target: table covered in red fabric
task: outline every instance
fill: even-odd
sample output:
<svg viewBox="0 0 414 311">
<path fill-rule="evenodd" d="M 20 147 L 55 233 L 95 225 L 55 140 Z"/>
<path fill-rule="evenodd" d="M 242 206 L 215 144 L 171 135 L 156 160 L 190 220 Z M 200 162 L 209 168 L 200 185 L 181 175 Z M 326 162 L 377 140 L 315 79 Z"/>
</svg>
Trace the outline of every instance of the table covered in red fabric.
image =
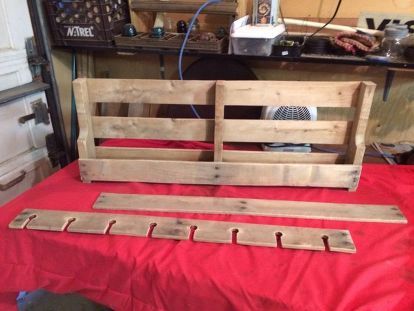
<svg viewBox="0 0 414 311">
<path fill-rule="evenodd" d="M 0 298 L 13 297 L 10 293 L 42 288 L 58 293 L 77 292 L 116 310 L 414 310 L 414 167 L 376 164 L 364 164 L 359 187 L 355 193 L 342 189 L 267 187 L 201 186 L 195 185 L 95 182 L 86 185 L 80 181 L 78 166 L 76 162 L 66 167 L 0 209 Z M 127 213 L 239 222 L 310 227 L 346 229 L 350 230 L 357 249 L 357 254 L 351 254 L 180 241 L 122 236 L 77 234 L 71 233 L 8 229 L 9 222 L 25 208 L 83 211 L 91 212 L 93 203 L 101 192 L 215 196 L 347 203 L 396 204 L 408 218 L 409 225 L 241 216 L 195 214 L 135 212 Z M 0 310 L 6 310 L 5 304 L 0 304 Z"/>
</svg>

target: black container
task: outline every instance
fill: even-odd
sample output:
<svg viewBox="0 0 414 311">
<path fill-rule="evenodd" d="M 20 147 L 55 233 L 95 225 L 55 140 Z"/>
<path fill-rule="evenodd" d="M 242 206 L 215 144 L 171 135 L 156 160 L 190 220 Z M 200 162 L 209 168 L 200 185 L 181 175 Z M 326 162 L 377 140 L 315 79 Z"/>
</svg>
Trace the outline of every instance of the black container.
<svg viewBox="0 0 414 311">
<path fill-rule="evenodd" d="M 54 39 L 55 45 L 72 46 L 110 46 L 114 44 L 114 36 L 122 33 L 123 26 L 130 21 L 129 14 L 128 0 L 47 0 L 45 3 L 49 19 L 49 22 Z"/>
<path fill-rule="evenodd" d="M 304 43 L 304 37 L 302 36 L 284 36 L 277 42 L 273 44 L 273 50 L 272 55 L 278 56 L 291 57 L 299 57 L 302 53 L 302 51 Z M 283 41 L 293 41 L 295 42 L 293 46 L 288 46 L 282 45 Z"/>
<path fill-rule="evenodd" d="M 414 46 L 407 46 L 405 50 L 404 55 L 407 61 L 408 60 L 410 62 L 414 62 Z"/>
<path fill-rule="evenodd" d="M 331 41 L 329 37 L 319 36 L 314 36 L 316 37 L 311 37 L 306 40 L 304 45 L 303 52 L 309 54 L 316 54 L 321 55 L 332 54 L 332 45 Z"/>
</svg>

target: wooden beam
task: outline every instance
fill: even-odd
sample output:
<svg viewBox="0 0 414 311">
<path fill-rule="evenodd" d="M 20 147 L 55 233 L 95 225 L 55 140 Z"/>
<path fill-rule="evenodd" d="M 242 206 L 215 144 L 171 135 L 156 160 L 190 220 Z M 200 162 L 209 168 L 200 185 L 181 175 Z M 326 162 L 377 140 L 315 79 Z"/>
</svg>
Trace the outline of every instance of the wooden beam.
<svg viewBox="0 0 414 311">
<path fill-rule="evenodd" d="M 326 249 L 324 242 L 325 238 L 329 246 L 329 250 L 335 252 L 355 253 L 356 249 L 348 230 L 341 230 L 279 226 L 202 220 L 162 217 L 97 213 L 46 210 L 24 209 L 8 226 L 12 229 L 24 229 L 54 231 L 61 231 L 96 234 L 127 235 L 133 236 L 146 237 L 150 234 L 151 238 L 159 238 L 179 240 L 189 240 L 191 228 L 195 229 L 192 241 L 233 244 L 233 235 L 237 235 L 236 244 L 245 245 L 271 247 L 277 247 L 276 235 L 281 234 L 280 240 L 283 248 L 314 250 L 322 251 Z M 153 228 L 151 232 L 149 227 Z"/>
<path fill-rule="evenodd" d="M 346 163 L 358 165 L 362 164 L 365 151 L 365 136 L 374 94 L 376 86 L 376 84 L 369 82 L 361 82 L 360 90 L 356 110 L 349 143 L 346 158 Z"/>
<path fill-rule="evenodd" d="M 223 134 L 224 112 L 223 96 L 224 88 L 223 81 L 218 81 L 216 84 L 215 105 L 214 136 L 214 162 L 221 162 L 223 159 Z"/>
<path fill-rule="evenodd" d="M 358 98 L 358 90 L 361 82 L 335 82 L 293 81 L 224 81 L 225 91 L 223 95 L 224 104 L 235 106 L 295 106 L 328 107 L 350 107 L 355 105 Z"/>
<path fill-rule="evenodd" d="M 189 196 L 159 195 L 129 194 L 105 193 L 101 193 L 92 207 L 95 209 L 140 211 L 175 212 L 217 214 L 233 214 L 240 215 L 296 218 L 371 222 L 396 223 L 406 224 L 407 220 L 396 205 L 387 205 L 352 204 L 334 203 L 328 203 L 293 201 L 268 200 L 239 198 L 211 197 Z"/>
<path fill-rule="evenodd" d="M 291 186 L 333 187 L 346 188 L 352 187 L 359 177 L 361 166 L 349 165 L 319 164 L 281 164 L 206 162 L 178 161 L 102 159 L 80 159 L 80 174 L 85 180 L 106 181 L 120 181 L 162 183 L 200 184 L 221 185 Z"/>
<path fill-rule="evenodd" d="M 214 97 L 215 81 L 204 81 L 190 80 L 186 81 L 174 80 L 129 79 L 88 79 L 88 84 L 89 98 L 91 102 L 110 103 L 116 102 L 120 103 L 141 104 L 167 104 L 190 105 L 214 105 Z"/>
<path fill-rule="evenodd" d="M 189 1 L 171 0 L 167 1 L 159 0 L 131 0 L 131 10 L 135 11 L 154 12 L 169 12 L 186 13 L 190 13 L 194 14 L 199 8 L 202 2 L 196 1 Z M 209 14 L 231 15 L 235 15 L 237 7 L 237 2 L 233 1 L 221 1 L 223 2 L 210 5 L 203 10 L 202 13 Z"/>
<path fill-rule="evenodd" d="M 94 112 L 94 103 L 92 106 L 88 96 L 87 79 L 83 78 L 73 80 L 73 88 L 76 101 L 76 105 L 78 118 L 79 128 L 79 134 L 77 142 L 78 148 L 79 158 L 96 158 L 95 150 L 94 135 L 92 125 L 92 116 Z"/>
<path fill-rule="evenodd" d="M 214 120 L 204 119 L 183 119 L 161 118 L 127 117 L 92 117 L 93 130 L 96 138 L 130 138 L 151 139 L 197 141 L 213 141 L 214 137 Z"/>
<path fill-rule="evenodd" d="M 157 148 L 110 147 L 96 147 L 96 157 L 99 159 L 140 159 L 157 160 L 188 161 L 213 161 L 213 150 L 187 149 Z M 326 164 L 343 163 L 344 157 L 336 153 L 320 153 L 314 152 L 310 153 L 292 152 L 249 151 L 237 150 L 223 150 L 223 162 L 237 162 L 260 163 L 307 163 Z"/>
<path fill-rule="evenodd" d="M 257 163 L 300 163 L 331 164 L 338 163 L 336 164 L 344 163 L 344 157 L 336 153 L 323 153 L 313 152 L 309 153 L 295 152 L 287 152 L 265 151 L 252 151 L 230 150 L 223 150 L 223 162 L 234 162 Z"/>
<path fill-rule="evenodd" d="M 233 120 L 227 119 L 223 121 L 223 140 L 227 142 L 260 142 L 301 143 L 332 144 L 344 144 L 348 143 L 351 122 L 345 121 L 310 121 L 288 120 Z"/>
<path fill-rule="evenodd" d="M 98 159 L 139 159 L 162 160 L 191 161 L 213 161 L 213 150 L 187 149 L 158 148 L 138 148 L 116 147 L 96 147 L 96 155 Z"/>
</svg>

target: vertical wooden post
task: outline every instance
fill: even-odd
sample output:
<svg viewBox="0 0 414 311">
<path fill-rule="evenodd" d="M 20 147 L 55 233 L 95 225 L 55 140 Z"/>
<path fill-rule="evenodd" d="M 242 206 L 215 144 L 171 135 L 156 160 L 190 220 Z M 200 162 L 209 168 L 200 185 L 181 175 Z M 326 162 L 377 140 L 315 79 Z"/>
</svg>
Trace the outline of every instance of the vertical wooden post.
<svg viewBox="0 0 414 311">
<path fill-rule="evenodd" d="M 79 127 L 79 135 L 77 143 L 78 145 L 79 159 L 85 159 L 96 158 L 95 149 L 92 121 L 91 115 L 95 110 L 95 103 L 91 104 L 89 100 L 87 84 L 87 79 L 81 78 L 73 81 L 73 85 L 78 117 Z"/>
<path fill-rule="evenodd" d="M 345 163 L 357 165 L 362 165 L 364 155 L 365 151 L 365 136 L 375 89 L 376 84 L 371 82 L 361 82 L 359 93 L 358 100 L 355 112 L 354 119 L 349 142 Z M 352 191 L 356 189 L 358 182 L 348 189 Z"/>
<path fill-rule="evenodd" d="M 224 109 L 224 100 L 223 95 L 225 86 L 223 81 L 217 81 L 215 91 L 215 117 L 214 140 L 214 162 L 222 162 L 223 155 L 223 131 Z"/>
</svg>

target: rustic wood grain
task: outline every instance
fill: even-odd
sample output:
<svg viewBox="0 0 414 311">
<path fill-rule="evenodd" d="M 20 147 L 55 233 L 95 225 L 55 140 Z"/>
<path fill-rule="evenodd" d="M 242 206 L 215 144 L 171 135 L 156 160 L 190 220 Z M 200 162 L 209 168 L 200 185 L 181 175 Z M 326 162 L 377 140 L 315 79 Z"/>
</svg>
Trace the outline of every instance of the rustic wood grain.
<svg viewBox="0 0 414 311">
<path fill-rule="evenodd" d="M 92 102 L 110 103 L 115 102 L 135 104 L 163 104 L 204 105 L 214 105 L 214 95 L 215 81 L 203 81 L 191 80 L 187 81 L 173 80 L 130 79 L 88 79 L 89 100 Z"/>
<path fill-rule="evenodd" d="M 406 224 L 407 220 L 396 205 L 353 204 L 312 202 L 256 199 L 240 198 L 193 196 L 161 195 L 129 194 L 107 193 L 101 193 L 93 205 L 93 209 L 118 210 L 143 211 L 172 212 L 199 213 L 216 214 L 234 214 L 241 215 L 298 218 L 332 220 L 352 221 L 397 223 Z"/>
<path fill-rule="evenodd" d="M 96 116 L 92 118 L 93 131 L 96 138 L 129 138 L 152 139 L 174 140 L 207 141 L 213 141 L 214 137 L 214 120 L 204 119 L 183 119 L 161 118 L 124 117 L 102 117 Z"/>
<path fill-rule="evenodd" d="M 360 82 L 343 82 L 295 81 L 225 81 L 226 88 L 223 97 L 224 105 L 247 106 L 300 106 L 323 107 L 350 107 L 356 104 Z"/>
<path fill-rule="evenodd" d="M 350 123 L 346 121 L 310 121 L 288 120 L 224 120 L 223 129 L 223 140 L 229 142 L 260 142 L 299 143 L 334 144 L 346 144 L 349 139 L 349 135 Z"/>
<path fill-rule="evenodd" d="M 207 162 L 177 161 L 139 160 L 114 159 L 81 159 L 80 164 L 80 175 L 87 179 L 99 181 L 121 181 L 161 183 L 204 184 L 217 185 L 224 184 L 229 185 L 296 186 L 329 187 L 349 188 L 354 186 L 360 174 L 360 166 L 352 165 L 318 164 L 286 164 L 252 163 Z"/>
<path fill-rule="evenodd" d="M 79 127 L 79 134 L 77 142 L 78 148 L 79 158 L 96 158 L 95 150 L 94 135 L 92 127 L 92 116 L 94 112 L 94 105 L 91 105 L 88 95 L 87 80 L 88 79 L 83 78 L 74 80 L 73 85 L 74 94 L 76 98 L 76 105 Z"/>
<path fill-rule="evenodd" d="M 149 228 L 154 225 L 151 236 L 153 238 L 161 238 L 179 240 L 189 240 L 191 228 L 196 228 L 192 241 L 232 244 L 233 231 L 237 228 L 237 244 L 270 247 L 277 247 L 276 234 L 281 233 L 281 243 L 283 248 L 325 251 L 325 245 L 322 238 L 327 237 L 330 251 L 335 252 L 355 253 L 356 249 L 348 230 L 341 230 L 295 227 L 253 224 L 176 218 L 102 213 L 95 213 L 47 210 L 25 209 L 8 225 L 10 229 L 24 229 L 54 231 L 63 231 L 79 233 L 125 235 L 145 237 L 149 234 Z"/>
</svg>

